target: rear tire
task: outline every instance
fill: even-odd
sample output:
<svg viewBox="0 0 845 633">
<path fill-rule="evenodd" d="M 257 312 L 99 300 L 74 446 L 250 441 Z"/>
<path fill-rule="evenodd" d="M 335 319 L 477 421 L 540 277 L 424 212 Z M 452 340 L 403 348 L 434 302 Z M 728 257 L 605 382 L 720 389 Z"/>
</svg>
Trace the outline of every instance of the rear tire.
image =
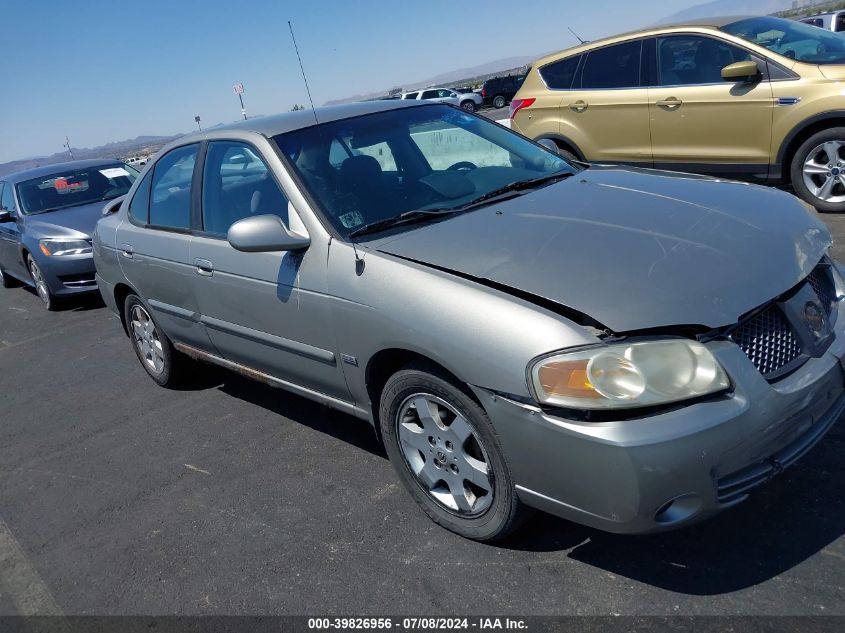
<svg viewBox="0 0 845 633">
<path fill-rule="evenodd" d="M 519 500 L 498 439 L 486 413 L 470 396 L 466 388 L 437 367 L 415 362 L 395 374 L 386 383 L 380 401 L 379 420 L 387 453 L 403 484 L 425 513 L 438 524 L 464 537 L 480 541 L 490 541 L 503 538 L 519 526 L 526 515 L 526 509 Z"/>
<path fill-rule="evenodd" d="M 837 127 L 820 131 L 809 138 L 797 149 L 790 166 L 790 176 L 793 189 L 798 196 L 821 212 L 845 212 L 845 127 Z"/>
<path fill-rule="evenodd" d="M 129 294 L 124 302 L 124 316 L 127 329 L 135 353 L 148 375 L 159 385 L 168 388 L 173 388 L 181 385 L 186 381 L 188 374 L 185 367 L 191 364 L 191 360 L 176 350 L 169 339 L 155 321 L 150 312 L 137 295 Z"/>
<path fill-rule="evenodd" d="M 470 100 L 466 100 L 460 103 L 460 107 L 466 111 L 472 113 L 476 111 L 476 105 L 474 101 Z"/>
<path fill-rule="evenodd" d="M 507 103 L 507 101 L 503 95 L 496 95 L 493 100 L 493 104 L 494 108 L 499 109 L 504 108 Z"/>
</svg>

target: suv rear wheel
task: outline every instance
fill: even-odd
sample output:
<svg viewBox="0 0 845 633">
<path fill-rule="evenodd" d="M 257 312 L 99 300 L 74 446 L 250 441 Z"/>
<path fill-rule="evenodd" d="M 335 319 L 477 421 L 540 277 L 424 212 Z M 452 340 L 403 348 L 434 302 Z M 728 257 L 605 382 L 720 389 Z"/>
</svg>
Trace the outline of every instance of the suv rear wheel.
<svg viewBox="0 0 845 633">
<path fill-rule="evenodd" d="M 837 127 L 818 132 L 805 141 L 798 149 L 793 159 L 790 170 L 791 182 L 796 193 L 804 200 L 821 212 L 845 212 L 845 128 Z"/>
<path fill-rule="evenodd" d="M 466 111 L 471 112 L 475 112 L 476 108 L 474 101 L 470 100 L 466 100 L 460 103 L 460 107 Z"/>
<path fill-rule="evenodd" d="M 387 452 L 401 480 L 415 500 L 431 519 L 449 530 L 471 539 L 487 541 L 504 537 L 518 526 L 525 514 L 524 507 L 518 499 L 509 470 L 487 414 L 468 394 L 465 388 L 439 369 L 425 364 L 412 364 L 392 376 L 385 385 L 380 402 L 380 425 Z"/>
<path fill-rule="evenodd" d="M 499 109 L 505 107 L 507 101 L 503 95 L 496 95 L 493 100 L 493 104 L 494 108 Z"/>
</svg>

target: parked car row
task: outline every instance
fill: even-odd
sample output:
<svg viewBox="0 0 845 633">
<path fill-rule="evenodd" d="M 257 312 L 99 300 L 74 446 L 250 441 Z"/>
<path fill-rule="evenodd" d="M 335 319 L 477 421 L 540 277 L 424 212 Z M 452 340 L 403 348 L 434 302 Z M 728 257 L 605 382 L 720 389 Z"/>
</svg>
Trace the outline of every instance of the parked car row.
<svg viewBox="0 0 845 633">
<path fill-rule="evenodd" d="M 210 362 L 354 415 L 372 424 L 406 490 L 432 520 L 465 537 L 491 541 L 516 529 L 531 507 L 611 532 L 645 533 L 687 526 L 735 505 L 812 448 L 845 411 L 845 281 L 829 254 L 831 238 L 826 226 L 789 192 L 690 174 L 570 161 L 565 153 L 619 161 L 621 148 L 637 145 L 641 164 L 655 164 L 627 92 L 638 90 L 648 116 L 656 68 L 678 75 L 671 88 L 706 85 L 682 80 L 700 76 L 739 99 L 779 76 L 798 85 L 810 64 L 754 43 L 755 23 L 664 28 L 581 47 L 535 63 L 512 106 L 515 124 L 539 142 L 451 104 L 418 98 L 360 103 L 254 119 L 181 137 L 163 148 L 139 176 L 121 164 L 77 163 L 8 177 L 0 191 L 3 279 L 14 277 L 55 294 L 66 285 L 59 263 L 86 260 L 106 305 L 117 314 L 140 364 L 154 382 L 169 388 L 192 376 L 195 361 Z M 741 130 L 730 115 L 704 121 L 711 101 L 684 93 L 682 103 L 701 135 Z M 588 135 L 562 134 L 562 110 L 599 115 Z M 701 145 L 699 161 L 727 161 L 732 144 Z M 730 52 L 713 74 L 712 47 Z M 92 212 L 67 232 L 62 219 Z M 837 49 L 831 44 L 816 56 L 832 60 Z M 663 94 L 655 108 L 678 107 Z M 752 125 L 743 108 L 731 116 Z M 759 115 L 761 97 L 747 107 Z M 673 62 L 658 65 L 661 51 Z"/>
<path fill-rule="evenodd" d="M 455 105 L 469 112 L 474 112 L 482 106 L 483 100 L 481 96 L 474 92 L 458 92 L 454 90 L 442 88 L 431 88 L 422 90 L 404 93 L 400 96 L 402 100 L 411 100 L 430 101 Z"/>
</svg>

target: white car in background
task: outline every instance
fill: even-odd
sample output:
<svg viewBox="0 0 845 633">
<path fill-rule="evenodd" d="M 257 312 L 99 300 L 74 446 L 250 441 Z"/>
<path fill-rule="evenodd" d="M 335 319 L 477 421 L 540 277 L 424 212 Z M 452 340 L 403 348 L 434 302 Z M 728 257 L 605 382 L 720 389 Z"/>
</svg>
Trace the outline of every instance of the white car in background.
<svg viewBox="0 0 845 633">
<path fill-rule="evenodd" d="M 845 11 L 834 11 L 800 18 L 799 21 L 831 31 L 836 32 L 840 32 L 845 31 Z"/>
<path fill-rule="evenodd" d="M 440 88 L 428 88 L 422 90 L 405 93 L 402 94 L 402 99 L 421 100 L 432 101 L 456 105 L 469 112 L 475 112 L 483 104 L 483 99 L 480 94 L 474 92 L 464 93 L 459 93 L 450 89 Z"/>
</svg>

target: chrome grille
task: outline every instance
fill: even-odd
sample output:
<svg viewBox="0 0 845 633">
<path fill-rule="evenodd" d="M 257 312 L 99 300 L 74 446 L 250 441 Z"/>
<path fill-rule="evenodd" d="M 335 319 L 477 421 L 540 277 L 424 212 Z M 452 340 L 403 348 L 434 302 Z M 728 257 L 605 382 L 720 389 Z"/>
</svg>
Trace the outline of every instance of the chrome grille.
<svg viewBox="0 0 845 633">
<path fill-rule="evenodd" d="M 749 358 L 762 375 L 769 377 L 788 366 L 799 358 L 802 350 L 800 344 L 786 320 L 778 308 L 773 305 L 741 324 L 731 334 L 732 339 Z"/>
</svg>

